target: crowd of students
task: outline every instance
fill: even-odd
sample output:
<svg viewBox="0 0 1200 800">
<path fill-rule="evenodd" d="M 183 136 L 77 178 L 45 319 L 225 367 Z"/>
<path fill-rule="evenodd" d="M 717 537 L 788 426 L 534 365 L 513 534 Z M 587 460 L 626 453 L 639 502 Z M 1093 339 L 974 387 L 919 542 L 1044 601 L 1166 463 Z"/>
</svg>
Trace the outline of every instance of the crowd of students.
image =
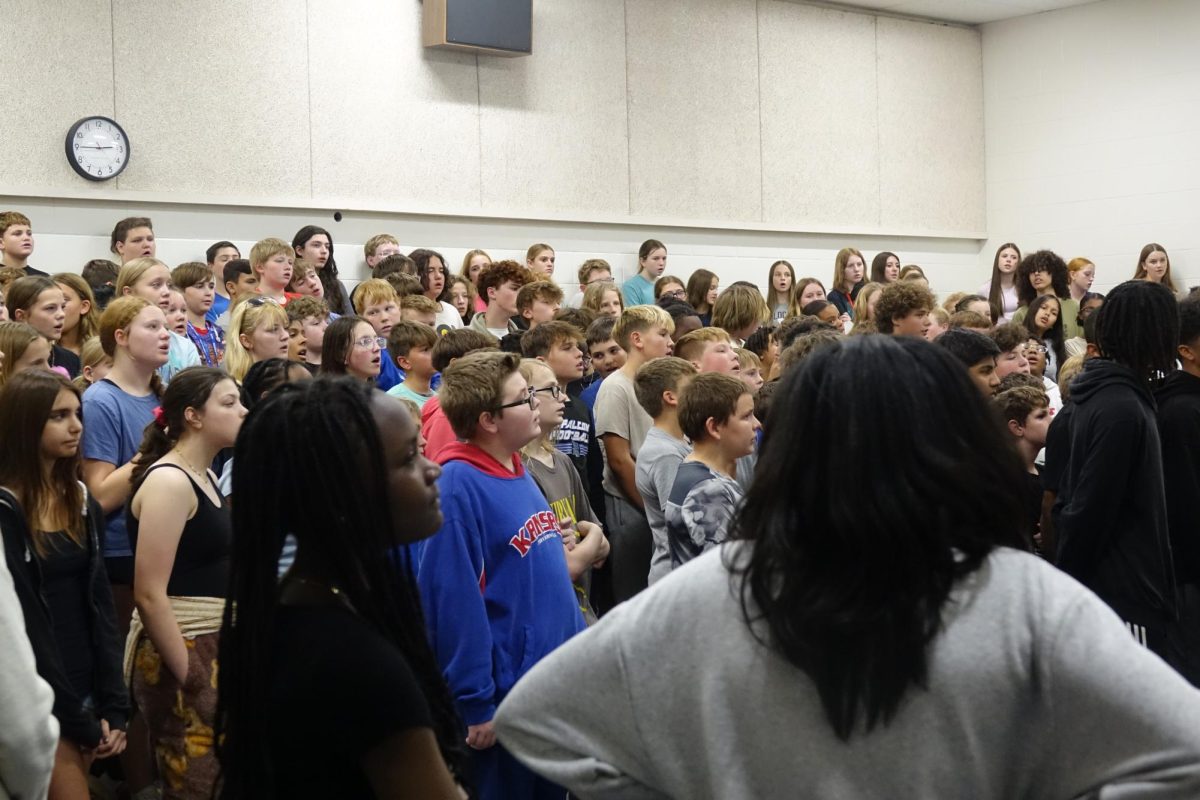
<svg viewBox="0 0 1200 800">
<path fill-rule="evenodd" d="M 173 268 L 157 259 L 151 220 L 129 217 L 112 229 L 112 261 L 47 276 L 32 267 L 33 229 L 24 214 L 0 213 L 0 279 L 8 321 L 0 322 L 0 518 L 6 564 L 0 588 L 0 785 L 13 797 L 85 798 L 100 779 L 136 798 L 347 797 L 500 798 L 767 796 L 875 794 L 901 784 L 919 796 L 1197 796 L 1200 784 L 1200 437 L 1200 296 L 1178 292 L 1164 248 L 1147 244 L 1132 277 L 1105 296 L 1091 293 L 1095 264 L 1004 243 L 980 292 L 936 299 L 920 266 L 846 247 L 835 255 L 830 287 L 775 260 L 762 287 L 699 269 L 685 279 L 668 274 L 663 242 L 642 243 L 637 273 L 621 284 L 602 258 L 579 265 L 579 292 L 566 301 L 549 244 L 533 244 L 523 264 L 470 250 L 455 275 L 443 255 L 378 234 L 363 247 L 371 277 L 346 290 L 327 229 L 256 242 L 247 258 L 228 240 Z"/>
</svg>

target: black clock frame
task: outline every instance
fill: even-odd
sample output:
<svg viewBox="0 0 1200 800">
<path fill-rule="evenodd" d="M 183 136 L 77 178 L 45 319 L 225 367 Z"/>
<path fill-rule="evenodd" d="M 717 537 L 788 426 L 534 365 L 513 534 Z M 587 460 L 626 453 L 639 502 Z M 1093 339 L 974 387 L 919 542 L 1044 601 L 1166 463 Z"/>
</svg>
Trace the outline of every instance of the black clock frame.
<svg viewBox="0 0 1200 800">
<path fill-rule="evenodd" d="M 132 146 L 128 135 L 120 124 L 108 117 L 100 115 L 90 115 L 76 121 L 68 131 L 65 141 L 65 153 L 69 164 L 78 175 L 92 182 L 101 182 L 113 179 L 119 176 L 127 167 L 132 154 Z M 73 142 L 78 131 L 86 123 L 97 120 L 107 122 L 116 128 L 121 134 L 125 141 L 126 152 L 124 161 L 113 175 L 93 175 L 82 168 L 78 163 L 74 155 Z"/>
</svg>

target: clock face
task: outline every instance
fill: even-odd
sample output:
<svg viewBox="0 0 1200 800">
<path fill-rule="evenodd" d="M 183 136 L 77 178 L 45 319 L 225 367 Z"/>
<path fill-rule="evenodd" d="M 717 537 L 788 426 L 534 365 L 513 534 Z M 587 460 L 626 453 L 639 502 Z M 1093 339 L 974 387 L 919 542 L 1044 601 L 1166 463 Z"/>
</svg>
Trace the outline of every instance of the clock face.
<svg viewBox="0 0 1200 800">
<path fill-rule="evenodd" d="M 120 174 L 128 163 L 130 152 L 129 141 L 123 129 L 114 121 L 106 117 L 95 116 L 82 119 L 73 125 L 67 135 L 65 145 L 67 158 L 73 169 L 84 178 L 94 181 L 108 180 Z"/>
</svg>

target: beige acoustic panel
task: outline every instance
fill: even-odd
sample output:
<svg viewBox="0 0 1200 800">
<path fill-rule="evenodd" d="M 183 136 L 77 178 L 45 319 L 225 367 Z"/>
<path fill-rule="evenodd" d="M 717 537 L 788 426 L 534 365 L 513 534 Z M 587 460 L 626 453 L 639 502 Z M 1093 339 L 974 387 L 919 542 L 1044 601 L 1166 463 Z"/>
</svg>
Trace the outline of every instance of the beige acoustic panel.
<svg viewBox="0 0 1200 800">
<path fill-rule="evenodd" d="M 626 0 L 631 208 L 633 215 L 738 221 L 760 221 L 762 186 L 759 130 L 757 25 L 755 0 Z"/>
<path fill-rule="evenodd" d="M 761 83 L 764 221 L 797 224 L 876 227 L 880 223 L 878 87 L 876 77 L 875 20 L 873 16 L 773 0 L 763 0 L 759 6 L 760 78 Z"/>
<path fill-rule="evenodd" d="M 386 203 L 416 202 L 429 207 L 476 207 L 480 206 L 478 90 L 475 56 L 424 50 L 420 45 L 420 18 L 414 5 L 393 0 L 309 0 L 309 17 L 314 36 L 310 49 L 313 158 L 312 171 L 314 196 L 321 198 L 345 198 Z"/>
<path fill-rule="evenodd" d="M 109 0 L 76 0 L 65 13 L 62 5 L 41 0 L 8 0 L 3 5 L 4 34 L 0 42 L 0 71 L 5 87 L 4 111 L 0 116 L 0 136 L 7 156 L 0 172 L 0 185 L 8 188 L 27 187 L 101 191 L 110 184 L 92 183 L 74 173 L 65 156 L 64 141 L 71 126 L 80 118 L 91 115 L 113 116 L 112 18 Z"/>
<path fill-rule="evenodd" d="M 515 60 L 479 59 L 482 193 L 484 208 L 542 210 L 624 215 L 629 212 L 628 146 L 627 137 L 624 9 L 622 0 L 558 0 L 534 4 L 534 23 L 539 33 L 538 51 L 532 58 Z"/>
<path fill-rule="evenodd" d="M 881 17 L 877 19 L 879 92 L 881 225 L 886 228 L 972 232 L 986 229 L 982 54 L 979 31 Z"/>
<path fill-rule="evenodd" d="M 285 0 L 225 0 L 220 3 L 163 3 L 152 0 L 113 0 L 117 112 L 131 138 L 133 157 L 119 184 L 122 189 L 181 192 L 230 196 L 308 196 L 310 192 L 310 157 L 307 64 L 308 30 L 304 4 Z"/>
</svg>

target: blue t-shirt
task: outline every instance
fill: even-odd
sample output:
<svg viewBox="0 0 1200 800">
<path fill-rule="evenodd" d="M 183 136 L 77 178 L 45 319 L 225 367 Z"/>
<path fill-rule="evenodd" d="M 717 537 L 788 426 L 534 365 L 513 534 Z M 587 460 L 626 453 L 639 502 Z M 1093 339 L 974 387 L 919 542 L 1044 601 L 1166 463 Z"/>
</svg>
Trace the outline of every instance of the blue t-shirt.
<svg viewBox="0 0 1200 800">
<path fill-rule="evenodd" d="M 653 305 L 655 301 L 654 294 L 654 285 L 643 277 L 639 273 L 626 281 L 622 287 L 623 300 L 626 308 L 637 305 Z"/>
<path fill-rule="evenodd" d="M 137 452 L 146 427 L 154 420 L 154 410 L 161 402 L 153 392 L 139 397 L 128 394 L 106 379 L 96 382 L 84 392 L 82 404 L 84 427 L 82 437 L 82 458 L 107 462 L 119 468 L 129 462 Z M 103 555 L 107 557 L 131 556 L 132 552 L 126 529 L 124 505 L 106 515 Z"/>
<path fill-rule="evenodd" d="M 214 292 L 214 298 L 212 306 L 205 316 L 206 320 L 210 326 L 215 326 L 219 317 L 229 308 L 230 303 L 230 299 Z"/>
<path fill-rule="evenodd" d="M 580 400 L 586 404 L 590 411 L 594 414 L 594 407 L 600 387 L 604 379 L 594 381 L 580 393 Z"/>
</svg>

